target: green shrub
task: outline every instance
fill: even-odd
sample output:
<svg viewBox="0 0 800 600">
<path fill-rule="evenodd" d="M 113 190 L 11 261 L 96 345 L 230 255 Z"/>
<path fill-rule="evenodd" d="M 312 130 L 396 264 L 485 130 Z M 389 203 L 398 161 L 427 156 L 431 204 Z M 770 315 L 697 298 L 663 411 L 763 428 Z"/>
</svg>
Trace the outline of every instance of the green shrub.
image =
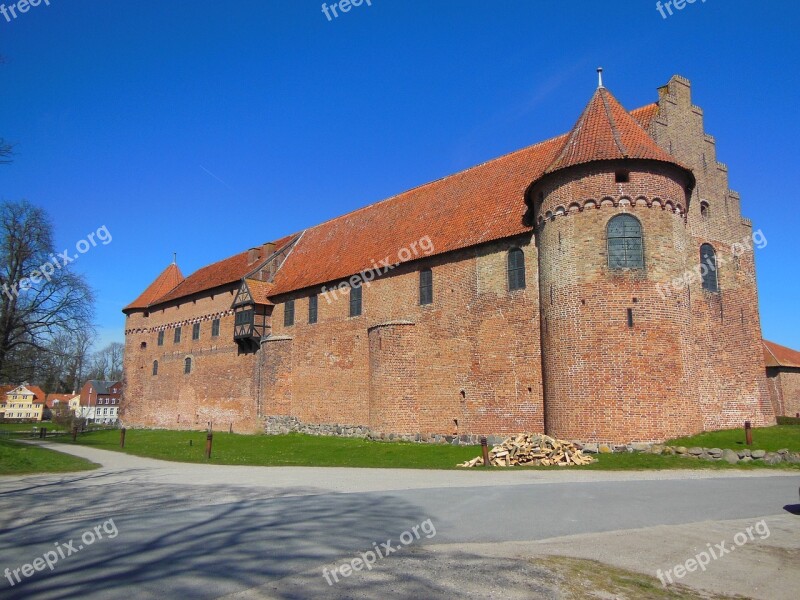
<svg viewBox="0 0 800 600">
<path fill-rule="evenodd" d="M 795 417 L 777 416 L 777 425 L 800 425 L 800 418 Z"/>
</svg>

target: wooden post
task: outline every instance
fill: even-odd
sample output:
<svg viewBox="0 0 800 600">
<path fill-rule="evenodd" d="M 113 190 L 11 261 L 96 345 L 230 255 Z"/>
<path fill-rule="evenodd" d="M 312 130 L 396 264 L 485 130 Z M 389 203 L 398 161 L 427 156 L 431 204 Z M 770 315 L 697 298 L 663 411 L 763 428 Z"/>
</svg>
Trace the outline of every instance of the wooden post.
<svg viewBox="0 0 800 600">
<path fill-rule="evenodd" d="M 206 448 L 205 452 L 206 458 L 210 460 L 211 456 L 213 436 L 213 432 L 208 432 L 206 442 Z"/>
<path fill-rule="evenodd" d="M 751 424 L 750 420 L 745 422 L 745 426 L 746 444 L 751 447 L 753 442 L 752 437 L 752 431 Z"/>
<path fill-rule="evenodd" d="M 75 442 L 77 438 L 78 430 L 78 429 L 75 425 L 72 429 L 72 441 Z"/>
<path fill-rule="evenodd" d="M 120 431 L 120 447 L 123 448 L 125 447 L 125 443 L 126 429 L 124 426 Z"/>
<path fill-rule="evenodd" d="M 489 457 L 488 444 L 486 437 L 482 437 L 480 441 L 481 441 L 482 452 L 483 458 L 483 463 L 485 467 L 490 467 L 491 465 Z"/>
</svg>

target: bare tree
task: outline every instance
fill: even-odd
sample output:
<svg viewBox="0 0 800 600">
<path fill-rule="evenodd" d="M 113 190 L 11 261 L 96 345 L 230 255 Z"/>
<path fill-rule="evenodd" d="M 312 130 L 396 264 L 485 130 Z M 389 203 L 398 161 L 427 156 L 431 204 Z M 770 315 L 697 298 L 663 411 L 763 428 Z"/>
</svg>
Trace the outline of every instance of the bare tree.
<svg viewBox="0 0 800 600">
<path fill-rule="evenodd" d="M 8 164 L 12 162 L 10 157 L 12 156 L 13 152 L 13 145 L 7 142 L 4 138 L 0 137 L 0 164 Z M 0 54 L 0 64 L 5 64 L 5 58 Z"/>
<path fill-rule="evenodd" d="M 68 332 L 75 337 L 92 331 L 93 295 L 84 277 L 71 271 L 69 266 L 61 264 L 55 254 L 52 239 L 52 226 L 44 210 L 24 201 L 0 203 L 0 380 L 16 380 L 26 365 L 30 365 L 30 351 L 47 352 L 50 343 L 61 334 Z M 80 362 L 71 370 L 77 379 L 84 364 Z"/>
</svg>

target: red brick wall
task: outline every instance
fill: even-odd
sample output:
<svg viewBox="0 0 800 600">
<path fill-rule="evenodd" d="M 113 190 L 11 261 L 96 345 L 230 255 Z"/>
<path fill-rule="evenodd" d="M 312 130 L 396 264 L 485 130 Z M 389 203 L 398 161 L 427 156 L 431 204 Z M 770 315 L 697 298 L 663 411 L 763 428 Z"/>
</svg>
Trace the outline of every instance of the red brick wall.
<svg viewBox="0 0 800 600">
<path fill-rule="evenodd" d="M 776 415 L 794 417 L 800 413 L 800 369 L 788 368 L 767 368 L 767 375 L 768 387 L 773 407 Z"/>
<path fill-rule="evenodd" d="M 703 109 L 692 104 L 691 87 L 688 80 L 677 76 L 659 90 L 659 113 L 650 125 L 650 133 L 660 145 L 693 170 L 697 180 L 690 204 L 687 223 L 691 241 L 690 262 L 695 265 L 699 262 L 699 247 L 705 242 L 714 246 L 718 259 L 724 261 L 718 270 L 721 294 L 708 294 L 697 281 L 689 287 L 687 301 L 691 309 L 692 342 L 691 379 L 702 407 L 704 430 L 740 427 L 745 419 L 759 425 L 774 424 L 774 416 L 766 387 L 755 271 L 755 251 L 741 245 L 754 237 L 753 225 L 741 215 L 739 195 L 728 187 L 728 168 L 717 160 L 716 140 L 704 131 Z M 708 203 L 710 211 L 706 219 L 701 214 L 701 202 Z"/>
<path fill-rule="evenodd" d="M 546 424 L 549 433 L 559 437 L 592 441 L 650 441 L 698 431 L 703 423 L 687 370 L 688 343 L 691 337 L 690 315 L 684 299 L 665 304 L 657 285 L 684 273 L 688 265 L 689 238 L 680 208 L 686 206 L 686 175 L 675 166 L 628 161 L 575 167 L 551 176 L 532 189 L 533 197 L 543 199 L 536 206 L 536 218 L 554 215 L 538 225 L 542 332 L 544 360 Z M 606 233 L 608 223 L 615 215 L 629 213 L 641 222 L 644 245 L 644 269 L 616 271 L 608 268 Z M 629 183 L 615 183 L 615 170 L 630 169 Z M 628 308 L 632 311 L 633 327 L 628 324 Z"/>
<path fill-rule="evenodd" d="M 257 431 L 261 426 L 256 414 L 256 354 L 240 355 L 233 341 L 233 317 L 230 309 L 237 284 L 215 293 L 174 302 L 148 314 L 139 310 L 128 317 L 126 323 L 126 345 L 124 387 L 121 420 L 127 425 L 185 429 L 205 428 L 211 421 L 215 429 L 228 429 L 232 424 L 234 431 Z M 212 320 L 220 316 L 220 337 L 211 337 Z M 200 340 L 192 340 L 192 324 L 201 322 Z M 191 356 L 193 363 L 192 374 L 184 375 L 184 359 Z M 174 330 L 179 324 L 183 328 L 179 345 L 174 343 Z M 164 346 L 157 346 L 158 332 L 161 328 L 165 331 Z M 152 362 L 159 361 L 158 376 L 152 376 Z"/>
<path fill-rule="evenodd" d="M 521 238 L 429 258 L 396 269 L 363 288 L 363 315 L 349 318 L 349 292 L 319 298 L 319 323 L 308 325 L 308 291 L 277 299 L 272 332 L 292 337 L 291 364 L 284 367 L 292 372 L 291 411 L 277 401 L 286 394 L 265 382 L 263 399 L 264 415 L 287 414 L 308 422 L 386 426 L 390 433 L 410 429 L 417 418 L 419 432 L 454 434 L 458 420 L 458 433 L 504 433 L 543 430 L 543 412 L 535 246 Z M 527 289 L 508 292 L 506 262 L 508 248 L 519 245 L 526 252 Z M 424 265 L 433 269 L 434 301 L 432 305 L 419 306 L 419 271 Z M 286 329 L 283 324 L 283 301 L 295 297 L 296 324 Z M 415 325 L 380 327 L 401 320 Z M 264 357 L 273 371 L 275 362 L 265 353 Z M 416 371 L 416 382 L 408 379 Z M 394 414 L 394 427 L 388 420 Z M 411 399 L 416 387 L 417 399 Z"/>
</svg>

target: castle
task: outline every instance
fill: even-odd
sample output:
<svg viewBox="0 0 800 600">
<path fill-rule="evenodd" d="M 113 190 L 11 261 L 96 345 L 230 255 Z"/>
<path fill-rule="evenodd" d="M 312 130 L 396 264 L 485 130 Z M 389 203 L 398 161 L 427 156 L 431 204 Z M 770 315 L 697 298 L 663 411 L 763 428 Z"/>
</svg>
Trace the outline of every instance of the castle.
<svg viewBox="0 0 800 600">
<path fill-rule="evenodd" d="M 481 435 L 542 431 L 561 438 L 608 442 L 651 441 L 708 430 L 776 422 L 765 375 L 753 252 L 760 235 L 741 214 L 739 194 L 729 189 L 727 167 L 717 160 L 715 139 L 704 131 L 702 108 L 692 105 L 690 81 L 676 75 L 658 91 L 658 101 L 630 112 L 600 83 L 572 131 L 210 265 L 185 278 L 173 263 L 127 308 L 123 422 L 130 426 L 263 430 L 266 421 L 284 418 L 311 425 L 337 424 L 402 435 Z"/>
</svg>

